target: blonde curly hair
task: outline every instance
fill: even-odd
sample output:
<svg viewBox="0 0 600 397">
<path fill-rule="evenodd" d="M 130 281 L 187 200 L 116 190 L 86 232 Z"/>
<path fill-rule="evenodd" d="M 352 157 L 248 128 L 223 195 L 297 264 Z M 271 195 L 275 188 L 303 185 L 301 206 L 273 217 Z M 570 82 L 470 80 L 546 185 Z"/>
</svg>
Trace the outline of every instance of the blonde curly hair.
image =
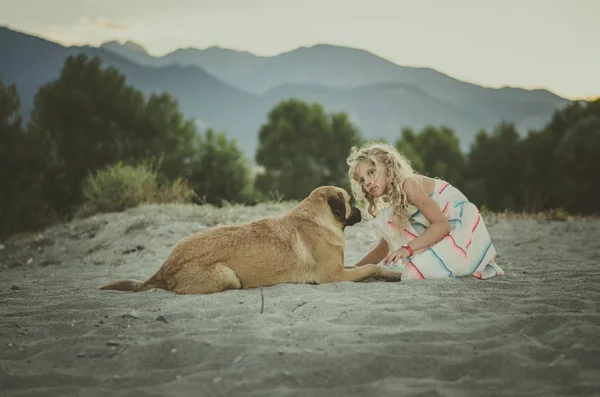
<svg viewBox="0 0 600 397">
<path fill-rule="evenodd" d="M 363 207 L 372 218 L 376 217 L 382 209 L 388 206 L 392 208 L 393 217 L 399 227 L 406 226 L 409 218 L 407 197 L 403 189 L 403 183 L 406 178 L 410 178 L 417 175 L 408 159 L 396 149 L 388 144 L 377 142 L 369 142 L 359 147 L 352 147 L 346 161 L 349 167 L 348 176 L 353 195 L 358 205 Z M 359 164 L 366 161 L 375 167 L 378 163 L 384 165 L 387 171 L 387 179 L 388 183 L 387 190 L 382 196 L 375 198 L 368 193 L 356 179 L 356 171 Z"/>
</svg>

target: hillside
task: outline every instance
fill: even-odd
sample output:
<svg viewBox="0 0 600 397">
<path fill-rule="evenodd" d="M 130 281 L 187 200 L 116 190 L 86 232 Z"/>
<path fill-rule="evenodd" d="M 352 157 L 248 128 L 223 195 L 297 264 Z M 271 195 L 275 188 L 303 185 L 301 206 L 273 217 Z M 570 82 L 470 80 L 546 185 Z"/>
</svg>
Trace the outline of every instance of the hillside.
<svg viewBox="0 0 600 397">
<path fill-rule="evenodd" d="M 514 121 L 522 132 L 543 126 L 555 110 L 570 101 L 543 90 L 532 91 L 515 88 L 491 89 L 459 81 L 431 69 L 399 66 L 363 50 L 323 45 L 299 49 L 273 57 L 259 57 L 249 53 L 214 47 L 205 50 L 182 49 L 158 58 L 152 57 L 140 44 L 109 42 L 99 47 L 65 47 L 47 40 L 0 27 L 0 77 L 6 83 L 16 83 L 21 95 L 23 113 L 26 118 L 33 106 L 33 97 L 40 86 L 58 77 L 65 57 L 80 52 L 100 57 L 106 65 L 114 66 L 126 76 L 128 82 L 144 93 L 167 91 L 177 98 L 186 117 L 196 119 L 199 125 L 226 131 L 229 137 L 236 139 L 249 158 L 253 159 L 257 143 L 257 133 L 269 110 L 280 101 L 293 97 L 304 100 L 320 102 L 328 112 L 345 111 L 367 138 L 383 138 L 394 142 L 403 126 L 419 129 L 428 124 L 444 124 L 454 128 L 465 150 L 479 128 L 491 129 L 502 120 Z"/>
<path fill-rule="evenodd" d="M 76 53 L 84 53 L 90 56 L 97 56 L 103 60 L 105 66 L 112 66 L 118 69 L 126 78 L 129 83 L 147 95 L 156 92 L 167 91 L 179 100 L 181 109 L 188 118 L 195 118 L 199 122 L 227 131 L 239 140 L 242 145 L 253 144 L 255 132 L 247 127 L 257 125 L 262 114 L 262 109 L 256 101 L 256 96 L 245 92 L 229 85 L 212 76 L 201 68 L 177 65 L 169 65 L 162 67 L 146 67 L 107 50 L 90 47 L 65 47 L 43 39 L 6 29 L 0 27 L 0 52 L 3 56 L 3 60 L 0 64 L 0 77 L 7 83 L 16 83 L 21 96 L 22 112 L 26 117 L 33 107 L 33 97 L 40 86 L 59 77 L 64 60 L 69 56 Z"/>
<path fill-rule="evenodd" d="M 137 50 L 126 43 L 113 45 L 110 50 L 120 49 L 122 55 L 135 57 L 149 66 L 163 66 L 167 64 L 193 65 L 201 67 L 222 80 L 249 92 L 264 93 L 283 85 L 293 84 L 298 90 L 290 92 L 288 85 L 288 95 L 302 97 L 304 85 L 343 89 L 353 89 L 371 86 L 379 87 L 396 83 L 416 86 L 435 99 L 447 102 L 449 107 L 473 115 L 471 122 L 487 128 L 503 120 L 514 121 L 524 132 L 530 128 L 539 128 L 548 120 L 555 108 L 565 106 L 569 101 L 546 90 L 528 90 L 513 87 L 489 88 L 458 80 L 430 68 L 409 67 L 398 65 L 367 51 L 354 48 L 321 44 L 310 47 L 303 47 L 272 57 L 262 57 L 243 52 L 213 47 L 204 50 L 190 48 L 177 50 L 161 57 L 153 57 L 146 53 L 142 59 Z M 465 124 L 457 119 L 445 117 L 446 122 L 458 128 L 465 128 Z M 417 122 L 406 111 L 401 121 L 416 126 Z M 420 110 L 430 112 L 439 105 L 434 101 L 430 110 L 428 102 L 420 104 Z M 470 136 L 472 131 L 463 131 L 463 138 Z M 389 105 L 402 111 L 399 105 L 393 102 Z"/>
</svg>

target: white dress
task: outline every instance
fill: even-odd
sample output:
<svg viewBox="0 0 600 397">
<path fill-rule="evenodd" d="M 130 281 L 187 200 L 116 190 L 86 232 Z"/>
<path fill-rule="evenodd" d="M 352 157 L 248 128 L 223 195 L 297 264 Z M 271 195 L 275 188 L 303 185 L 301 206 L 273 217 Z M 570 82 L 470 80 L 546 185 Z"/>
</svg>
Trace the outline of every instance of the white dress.
<svg viewBox="0 0 600 397">
<path fill-rule="evenodd" d="M 437 204 L 448 219 L 452 231 L 442 240 L 416 252 L 403 263 L 399 261 L 395 268 L 389 266 L 381 265 L 391 270 L 402 271 L 402 280 L 421 279 L 459 278 L 469 276 L 481 279 L 487 279 L 497 276 L 503 276 L 504 272 L 495 262 L 496 252 L 483 220 L 477 207 L 472 203 L 457 189 L 445 181 L 436 178 L 434 190 L 430 196 Z M 391 253 L 423 233 L 430 224 L 424 215 L 413 205 L 409 205 L 410 225 L 402 229 L 394 225 L 390 207 L 384 208 L 371 224 L 378 236 L 386 240 Z"/>
</svg>

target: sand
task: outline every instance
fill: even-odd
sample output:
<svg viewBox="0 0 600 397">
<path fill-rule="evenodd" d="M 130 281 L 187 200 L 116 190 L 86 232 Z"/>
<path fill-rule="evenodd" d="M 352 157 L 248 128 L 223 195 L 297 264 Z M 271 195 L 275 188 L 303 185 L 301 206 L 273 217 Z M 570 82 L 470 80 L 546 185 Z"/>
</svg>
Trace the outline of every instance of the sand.
<svg viewBox="0 0 600 397">
<path fill-rule="evenodd" d="M 0 391 L 2 396 L 364 396 L 600 396 L 600 219 L 557 221 L 486 219 L 506 277 L 488 281 L 470 280 L 340 283 L 324 285 L 280 285 L 262 289 L 236 290 L 210 295 L 181 296 L 158 289 L 138 294 L 97 290 L 103 283 L 124 278 L 146 279 L 159 267 L 176 241 L 190 233 L 224 224 L 245 222 L 282 214 L 292 207 L 288 202 L 250 207 L 230 207 L 217 210 L 209 206 L 149 205 L 116 214 L 105 214 L 53 227 L 38 234 L 15 237 L 0 245 Z M 367 251 L 372 234 L 365 222 L 347 229 L 346 265 L 351 265 Z"/>
</svg>

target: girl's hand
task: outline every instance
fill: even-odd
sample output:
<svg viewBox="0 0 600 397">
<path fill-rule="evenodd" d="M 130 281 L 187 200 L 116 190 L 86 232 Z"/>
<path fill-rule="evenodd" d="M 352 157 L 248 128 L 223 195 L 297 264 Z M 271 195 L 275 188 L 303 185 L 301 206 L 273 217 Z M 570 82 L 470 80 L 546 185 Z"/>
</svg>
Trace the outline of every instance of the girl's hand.
<svg viewBox="0 0 600 397">
<path fill-rule="evenodd" d="M 384 263 L 386 265 L 392 264 L 394 265 L 401 259 L 403 263 L 409 256 L 410 258 L 410 254 L 409 250 L 404 247 L 402 247 L 397 250 L 391 253 L 385 258 Z"/>
</svg>

